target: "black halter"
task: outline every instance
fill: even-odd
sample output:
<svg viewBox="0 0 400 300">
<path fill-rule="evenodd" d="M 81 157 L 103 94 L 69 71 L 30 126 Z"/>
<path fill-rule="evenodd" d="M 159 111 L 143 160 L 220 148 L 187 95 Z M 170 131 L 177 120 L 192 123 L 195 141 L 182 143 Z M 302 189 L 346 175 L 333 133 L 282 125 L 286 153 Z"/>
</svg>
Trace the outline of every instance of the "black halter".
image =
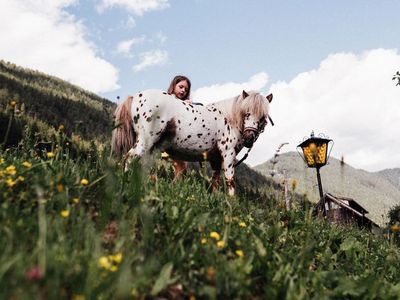
<svg viewBox="0 0 400 300">
<path fill-rule="evenodd" d="M 251 147 L 249 147 L 247 152 L 239 161 L 234 164 L 234 167 L 236 167 L 242 163 L 248 156 L 254 144 L 258 138 L 261 133 L 264 132 L 264 129 L 267 124 L 268 124 L 267 120 L 261 124 L 260 123 L 257 129 L 249 127 L 247 128 L 244 129 L 244 132 L 246 129 L 249 130 L 253 130 L 251 131 L 255 132 L 255 136 L 254 141 Z M 274 126 L 274 123 L 271 117 L 269 116 L 268 115 L 268 120 L 270 121 L 272 126 Z"/>
</svg>

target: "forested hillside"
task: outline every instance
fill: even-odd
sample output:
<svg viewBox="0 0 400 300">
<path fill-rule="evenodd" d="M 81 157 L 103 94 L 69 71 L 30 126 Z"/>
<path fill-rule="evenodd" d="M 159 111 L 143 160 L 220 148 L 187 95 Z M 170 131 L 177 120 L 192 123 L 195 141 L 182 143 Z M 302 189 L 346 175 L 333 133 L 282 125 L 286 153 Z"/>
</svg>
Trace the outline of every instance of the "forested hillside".
<svg viewBox="0 0 400 300">
<path fill-rule="evenodd" d="M 0 60 L 0 123 L 4 124 L 8 118 L 4 112 L 7 106 L 11 101 L 15 101 L 19 115 L 20 121 L 23 125 L 30 120 L 38 120 L 57 128 L 62 124 L 67 134 L 75 133 L 85 139 L 102 139 L 109 138 L 112 126 L 112 113 L 115 108 L 115 104 L 110 101 L 80 88 L 60 79 L 35 71 L 19 67 L 13 64 Z M 6 130 L 3 125 L 2 131 Z M 0 132 L 3 136 L 4 132 Z M 15 133 L 14 136 L 19 134 Z"/>
</svg>

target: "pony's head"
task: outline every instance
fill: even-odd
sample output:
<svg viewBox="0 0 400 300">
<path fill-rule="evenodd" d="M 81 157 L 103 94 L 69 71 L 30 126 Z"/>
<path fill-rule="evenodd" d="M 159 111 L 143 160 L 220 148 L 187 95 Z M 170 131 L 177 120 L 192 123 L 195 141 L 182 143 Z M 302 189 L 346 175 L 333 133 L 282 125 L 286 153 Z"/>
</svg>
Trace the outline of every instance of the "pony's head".
<svg viewBox="0 0 400 300">
<path fill-rule="evenodd" d="M 250 148 L 258 138 L 259 134 L 263 132 L 265 127 L 269 119 L 273 125 L 272 121 L 269 116 L 269 104 L 272 100 L 273 96 L 272 93 L 265 97 L 257 92 L 248 92 L 243 91 L 241 95 L 238 97 L 235 110 L 236 112 L 235 114 L 238 126 L 243 133 L 244 145 L 245 147 Z"/>
</svg>

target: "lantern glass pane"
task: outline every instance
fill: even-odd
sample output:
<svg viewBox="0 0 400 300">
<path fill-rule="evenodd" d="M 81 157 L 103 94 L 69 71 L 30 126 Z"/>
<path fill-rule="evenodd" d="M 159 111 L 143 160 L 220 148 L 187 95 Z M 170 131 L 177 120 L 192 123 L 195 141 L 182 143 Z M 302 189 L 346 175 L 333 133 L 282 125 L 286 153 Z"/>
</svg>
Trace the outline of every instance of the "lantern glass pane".
<svg viewBox="0 0 400 300">
<path fill-rule="evenodd" d="M 314 150 L 314 147 L 310 147 L 310 145 L 308 146 L 303 148 L 303 150 L 304 156 L 308 166 L 314 166 L 315 164 L 315 151 L 311 151 Z M 313 144 L 314 146 L 316 145 L 314 144 Z"/>
<path fill-rule="evenodd" d="M 326 164 L 327 145 L 326 143 L 325 143 L 324 143 L 320 145 L 319 146 L 317 150 L 317 155 L 316 159 L 318 164 Z"/>
</svg>

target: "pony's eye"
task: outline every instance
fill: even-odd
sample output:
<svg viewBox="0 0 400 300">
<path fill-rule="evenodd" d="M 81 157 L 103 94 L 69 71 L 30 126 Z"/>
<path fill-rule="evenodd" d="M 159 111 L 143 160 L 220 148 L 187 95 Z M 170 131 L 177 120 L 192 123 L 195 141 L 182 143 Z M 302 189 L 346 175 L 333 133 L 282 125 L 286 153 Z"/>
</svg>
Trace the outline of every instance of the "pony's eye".
<svg viewBox="0 0 400 300">
<path fill-rule="evenodd" d="M 246 118 L 250 117 L 251 114 L 250 113 L 246 113 L 245 116 Z"/>
</svg>

